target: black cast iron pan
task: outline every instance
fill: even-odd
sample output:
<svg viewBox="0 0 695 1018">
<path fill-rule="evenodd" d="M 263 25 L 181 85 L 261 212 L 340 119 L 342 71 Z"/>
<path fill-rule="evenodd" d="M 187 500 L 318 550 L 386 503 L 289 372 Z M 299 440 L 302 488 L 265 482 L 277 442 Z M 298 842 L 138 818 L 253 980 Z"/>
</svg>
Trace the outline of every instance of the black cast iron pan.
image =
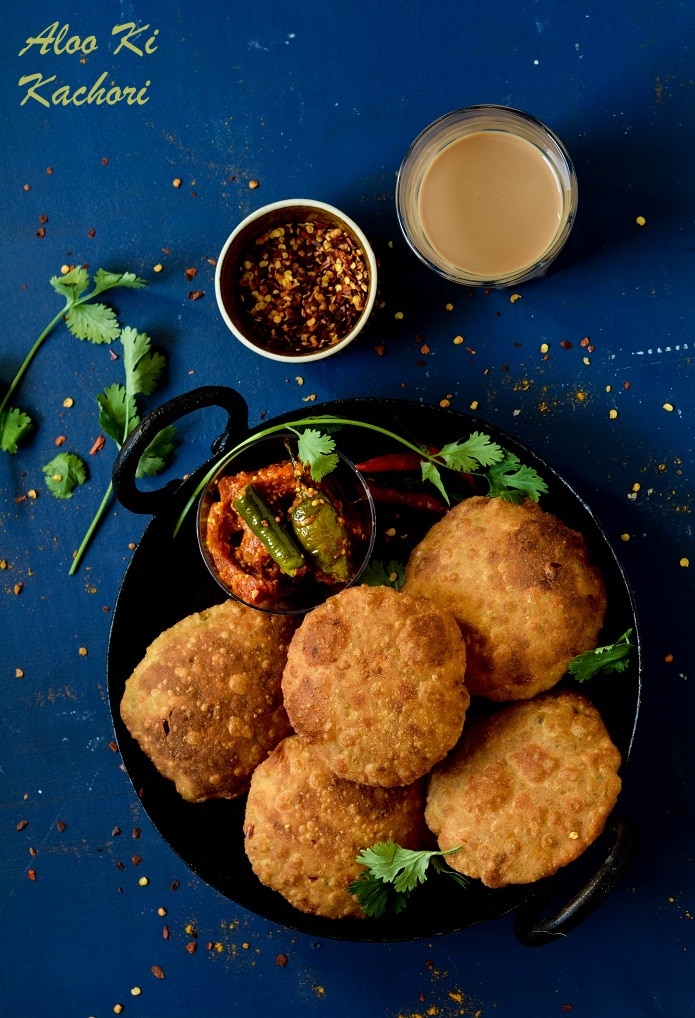
<svg viewBox="0 0 695 1018">
<path fill-rule="evenodd" d="M 124 445 L 113 469 L 114 492 L 124 508 L 153 516 L 126 571 L 114 610 L 108 650 L 108 688 L 113 721 L 124 765 L 149 817 L 165 841 L 199 877 L 234 902 L 272 922 L 319 937 L 368 942 L 403 941 L 452 932 L 515 911 L 515 934 L 522 944 L 540 945 L 568 932 L 592 912 L 621 879 L 636 849 L 637 833 L 629 818 L 613 815 L 601 837 L 582 857 L 551 878 L 537 883 L 490 890 L 474 880 L 466 891 L 437 875 L 415 891 L 405 912 L 377 920 L 330 920 L 301 913 L 256 879 L 244 853 L 242 828 L 245 799 L 189 804 L 178 795 L 172 783 L 158 774 L 123 725 L 118 712 L 125 682 L 154 637 L 183 617 L 222 600 L 224 596 L 207 571 L 198 548 L 195 511 L 190 512 L 175 538 L 173 528 L 184 505 L 215 459 L 247 435 L 258 432 L 270 422 L 249 431 L 246 404 L 237 391 L 224 387 L 201 387 L 165 403 L 146 417 Z M 599 709 L 626 767 L 635 733 L 641 691 L 641 651 L 635 606 L 627 580 L 603 529 L 589 507 L 551 467 L 511 437 L 460 412 L 396 399 L 360 398 L 337 401 L 277 417 L 272 424 L 328 413 L 378 424 L 421 443 L 438 446 L 481 430 L 539 472 L 550 488 L 540 504 L 583 533 L 606 580 L 609 606 L 604 631 L 608 643 L 632 627 L 634 645 L 628 670 L 599 679 L 581 687 Z M 211 460 L 183 481 L 175 481 L 154 492 L 139 489 L 134 475 L 140 455 L 161 428 L 194 411 L 215 404 L 228 412 L 226 431 L 213 442 Z M 340 450 L 356 463 L 380 450 L 379 436 L 356 428 L 344 428 L 337 439 Z M 406 559 L 409 549 L 434 521 L 419 512 L 397 528 L 410 534 L 408 547 L 377 544 L 373 555 L 380 560 Z M 379 536 L 389 527 L 379 505 Z"/>
</svg>

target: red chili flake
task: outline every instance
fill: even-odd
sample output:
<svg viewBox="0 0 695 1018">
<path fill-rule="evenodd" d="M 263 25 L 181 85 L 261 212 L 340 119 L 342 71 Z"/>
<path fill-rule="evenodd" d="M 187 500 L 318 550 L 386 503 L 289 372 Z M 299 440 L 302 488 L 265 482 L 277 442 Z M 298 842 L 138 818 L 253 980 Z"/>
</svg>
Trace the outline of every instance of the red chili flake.
<svg viewBox="0 0 695 1018">
<path fill-rule="evenodd" d="M 103 165 L 107 165 L 109 161 L 107 157 L 102 157 L 101 164 Z"/>
<path fill-rule="evenodd" d="M 29 880 L 36 881 L 37 879 L 37 874 L 35 870 L 34 869 L 30 869 L 28 870 L 27 871 L 27 876 Z"/>
<path fill-rule="evenodd" d="M 185 946 L 186 951 L 190 954 L 194 954 L 197 949 L 197 941 L 189 941 Z"/>
<path fill-rule="evenodd" d="M 583 347 L 588 347 L 590 342 L 589 337 L 585 335 L 580 342 L 580 346 Z"/>
<path fill-rule="evenodd" d="M 90 228 L 88 231 L 88 235 L 91 239 L 95 236 L 96 232 L 94 228 Z"/>
<path fill-rule="evenodd" d="M 23 190 L 27 192 L 31 190 L 31 185 L 27 183 L 26 182 L 23 186 Z"/>
<path fill-rule="evenodd" d="M 41 238 L 45 237 L 46 233 L 46 231 L 44 227 L 40 227 L 36 232 L 36 236 L 40 238 Z"/>
<path fill-rule="evenodd" d="M 16 826 L 16 831 L 20 831 L 24 829 L 28 826 L 29 821 L 27 819 L 23 819 L 18 822 Z"/>
<path fill-rule="evenodd" d="M 120 828 L 116 826 L 116 827 L 113 828 L 112 832 L 112 836 L 115 837 L 120 836 L 121 832 Z"/>
<path fill-rule="evenodd" d="M 67 440 L 66 436 L 64 435 L 58 435 L 54 441 L 55 446 L 62 446 Z"/>
<path fill-rule="evenodd" d="M 574 344 L 570 341 L 564 339 L 560 341 L 560 346 L 564 349 L 572 349 Z"/>
<path fill-rule="evenodd" d="M 48 221 L 48 216 L 44 214 L 40 214 L 42 215 L 39 215 L 39 223 L 43 225 L 47 223 Z"/>
<path fill-rule="evenodd" d="M 141 856 L 136 854 L 132 858 L 132 862 L 134 866 L 139 866 L 142 862 L 142 858 Z"/>
<path fill-rule="evenodd" d="M 103 435 L 99 435 L 93 444 L 89 451 L 89 455 L 95 455 L 104 447 L 105 443 L 105 438 Z"/>
<path fill-rule="evenodd" d="M 124 865 L 121 861 L 117 861 L 115 864 L 117 869 L 121 870 L 121 871 L 125 869 Z"/>
<path fill-rule="evenodd" d="M 46 174 L 48 175 L 52 175 L 54 171 L 53 172 L 53 168 L 49 166 L 49 167 L 46 168 Z"/>
<path fill-rule="evenodd" d="M 36 857 L 37 853 L 36 849 L 34 847 L 30 846 L 29 848 L 29 852 L 30 856 L 35 857 Z"/>
<path fill-rule="evenodd" d="M 428 959 L 425 963 L 426 968 L 430 971 L 434 971 L 434 963 L 432 960 Z"/>
<path fill-rule="evenodd" d="M 561 1010 L 564 1012 L 568 1012 L 572 1010 L 573 1010 L 574 1005 L 570 1004 L 566 1004 L 562 1006 Z"/>
<path fill-rule="evenodd" d="M 282 953 L 277 955 L 275 960 L 277 966 L 281 967 L 285 967 L 288 963 L 288 956 Z"/>
<path fill-rule="evenodd" d="M 190 267 L 185 269 L 185 275 L 188 280 L 192 280 L 197 274 L 198 269 L 194 267 Z"/>
<path fill-rule="evenodd" d="M 188 298 L 193 301 L 198 300 L 204 297 L 205 292 L 201 290 L 193 290 L 188 293 Z"/>
<path fill-rule="evenodd" d="M 162 935 L 163 939 L 168 940 L 170 936 L 170 931 L 168 926 L 164 925 L 162 929 Z"/>
<path fill-rule="evenodd" d="M 57 830 L 61 833 L 65 831 L 67 827 L 67 824 L 61 820 L 57 820 L 56 823 Z"/>
<path fill-rule="evenodd" d="M 154 977 L 158 979 L 164 979 L 165 975 L 163 969 L 158 965 L 156 964 L 151 967 L 151 971 Z"/>
<path fill-rule="evenodd" d="M 108 744 L 109 749 L 114 753 L 118 753 L 119 751 L 118 745 L 116 741 L 112 739 Z"/>
<path fill-rule="evenodd" d="M 180 886 L 180 882 L 177 878 L 171 883 L 170 888 L 170 890 L 174 891 L 178 889 Z"/>
</svg>

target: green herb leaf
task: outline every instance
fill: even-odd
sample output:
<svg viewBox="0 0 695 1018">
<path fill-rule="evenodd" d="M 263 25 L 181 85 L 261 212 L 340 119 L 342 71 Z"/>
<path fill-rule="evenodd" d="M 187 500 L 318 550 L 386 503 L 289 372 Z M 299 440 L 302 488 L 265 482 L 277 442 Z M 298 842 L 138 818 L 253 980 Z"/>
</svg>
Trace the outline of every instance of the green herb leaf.
<svg viewBox="0 0 695 1018">
<path fill-rule="evenodd" d="M 124 327 L 119 337 L 124 349 L 124 364 L 126 376 L 126 388 L 131 396 L 138 394 L 150 395 L 155 389 L 166 363 L 165 358 L 162 354 L 152 351 L 150 337 L 145 333 L 141 333 L 131 327 Z"/>
<path fill-rule="evenodd" d="M 401 588 L 405 582 L 404 565 L 396 560 L 390 560 L 387 565 L 380 561 L 372 560 L 368 564 L 362 574 L 361 579 L 364 584 L 372 586 L 390 586 L 397 590 Z"/>
<path fill-rule="evenodd" d="M 625 671 L 629 664 L 629 655 L 632 645 L 630 638 L 633 631 L 630 627 L 614 644 L 595 648 L 576 656 L 569 664 L 568 671 L 578 682 L 584 682 L 598 675 Z"/>
<path fill-rule="evenodd" d="M 499 462 L 504 458 L 504 450 L 488 436 L 480 432 L 473 432 L 465 442 L 460 440 L 446 445 L 441 449 L 438 455 L 449 468 L 461 472 L 472 472 L 481 467 L 487 467 Z"/>
<path fill-rule="evenodd" d="M 117 287 L 136 289 L 142 288 L 148 286 L 147 281 L 138 277 L 132 272 L 115 273 L 99 268 L 96 273 L 94 279 L 94 287 L 92 293 L 92 297 L 109 289 Z"/>
<path fill-rule="evenodd" d="M 120 447 L 123 443 L 139 420 L 134 396 L 129 395 L 124 386 L 114 383 L 97 396 L 97 401 L 100 408 L 99 417 L 99 424 L 106 434 Z"/>
<path fill-rule="evenodd" d="M 63 452 L 58 454 L 47 464 L 42 467 L 48 489 L 56 497 L 62 499 L 72 498 L 73 490 L 85 482 L 87 474 L 85 463 L 77 456 L 69 452 Z"/>
<path fill-rule="evenodd" d="M 435 857 L 442 857 L 459 850 L 459 846 L 445 851 L 433 850 L 408 850 L 390 840 L 377 843 L 361 851 L 355 859 L 358 863 L 367 867 L 367 872 L 363 874 L 349 886 L 350 893 L 356 896 L 366 915 L 379 918 L 388 908 L 399 912 L 405 905 L 408 897 L 415 888 L 426 880 L 428 867 Z M 380 885 L 392 885 L 396 895 L 384 894 Z M 438 868 L 441 873 L 454 873 L 448 867 Z"/>
<path fill-rule="evenodd" d="M 119 324 L 115 313 L 112 308 L 104 304 L 81 303 L 75 305 L 68 310 L 65 316 L 65 320 L 69 330 L 76 338 L 89 341 L 96 344 L 113 342 L 119 336 Z"/>
<path fill-rule="evenodd" d="M 58 293 L 65 298 L 69 305 L 76 300 L 89 288 L 90 278 L 86 269 L 82 266 L 78 266 L 62 276 L 55 276 L 50 278 L 50 284 L 54 289 Z"/>
<path fill-rule="evenodd" d="M 17 408 L 7 407 L 0 412 L 0 449 L 11 454 L 16 454 L 20 442 L 33 427 L 33 421 L 27 414 Z"/>
<path fill-rule="evenodd" d="M 174 437 L 176 429 L 172 425 L 161 430 L 144 450 L 136 469 L 136 478 L 155 476 L 163 470 L 175 448 Z"/>
<path fill-rule="evenodd" d="M 296 432 L 299 436 L 298 443 L 298 456 L 301 462 L 309 467 L 312 478 L 317 482 L 321 481 L 324 477 L 335 469 L 340 459 L 335 451 L 335 441 L 331 436 L 312 428 L 306 428 Z"/>
<path fill-rule="evenodd" d="M 537 503 L 542 494 L 547 493 L 548 489 L 547 485 L 534 468 L 523 465 L 515 454 L 506 452 L 502 460 L 490 466 L 487 471 L 486 476 L 490 486 L 489 494 L 515 502 L 521 502 L 525 496 Z"/>
</svg>

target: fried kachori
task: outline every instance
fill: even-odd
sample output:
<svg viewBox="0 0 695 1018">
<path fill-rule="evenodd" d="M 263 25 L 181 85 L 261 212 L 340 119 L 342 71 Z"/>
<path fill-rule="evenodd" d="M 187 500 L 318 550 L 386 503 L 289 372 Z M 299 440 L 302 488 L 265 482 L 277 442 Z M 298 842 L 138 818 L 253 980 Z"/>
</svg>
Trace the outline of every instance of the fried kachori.
<svg viewBox="0 0 695 1018">
<path fill-rule="evenodd" d="M 430 775 L 425 816 L 428 826 L 437 837 L 441 850 L 460 847 L 446 857 L 450 867 L 493 888 L 533 882 L 552 874 L 579 856 L 601 833 L 622 786 L 618 771 L 622 759 L 597 710 L 581 692 L 554 691 L 501 708 L 494 715 L 469 723 L 457 748 Z"/>
<path fill-rule="evenodd" d="M 407 787 L 384 788 L 358 784 L 336 776 L 300 738 L 294 735 L 285 739 L 254 772 L 247 800 L 244 825 L 245 849 L 255 874 L 262 883 L 276 891 L 300 911 L 330 918 L 363 917 L 357 900 L 348 889 L 364 870 L 355 859 L 360 851 L 376 842 L 392 840 L 407 848 L 418 849 L 429 843 L 431 837 L 424 823 L 424 791 L 422 781 Z"/>
<path fill-rule="evenodd" d="M 282 681 L 284 703 L 294 730 L 340 778 L 380 786 L 408 785 L 425 774 L 453 747 L 461 734 L 470 697 L 465 685 L 466 652 L 461 633 L 452 613 L 428 599 L 400 593 L 392 588 L 362 585 L 343 590 L 306 615 L 291 642 Z"/>
<path fill-rule="evenodd" d="M 282 701 L 281 680 L 288 645 L 296 624 L 287 617 L 264 614 L 230 600 L 184 618 L 158 636 L 126 682 L 120 710 L 125 725 L 160 773 L 172 781 L 183 798 L 194 803 L 211 798 L 235 798 L 247 790 L 252 771 L 291 729 Z"/>
<path fill-rule="evenodd" d="M 595 647 L 606 612 L 605 585 L 600 571 L 592 564 L 584 537 L 530 499 L 518 504 L 495 497 L 475 496 L 459 503 L 429 530 L 412 552 L 406 567 L 404 592 L 430 598 L 455 614 L 467 644 L 466 684 L 471 695 L 481 695 L 498 702 L 529 698 L 552 687 L 562 678 L 572 657 Z"/>
</svg>

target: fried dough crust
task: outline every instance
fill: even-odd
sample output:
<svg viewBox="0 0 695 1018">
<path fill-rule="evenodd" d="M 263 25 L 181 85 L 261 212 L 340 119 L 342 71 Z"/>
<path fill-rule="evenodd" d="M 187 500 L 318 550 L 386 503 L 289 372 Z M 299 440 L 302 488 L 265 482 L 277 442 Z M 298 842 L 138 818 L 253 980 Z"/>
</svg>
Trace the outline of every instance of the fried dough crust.
<svg viewBox="0 0 695 1018">
<path fill-rule="evenodd" d="M 467 652 L 457 624 L 451 613 L 428 599 L 401 594 L 389 587 L 362 586 L 344 589 L 307 615 L 292 640 L 282 682 L 285 706 L 294 730 L 338 776 L 357 782 L 387 787 L 410 784 L 427 773 L 452 747 L 460 736 L 470 698 L 464 682 Z"/>
<path fill-rule="evenodd" d="M 584 695 L 573 691 L 555 691 L 502 708 L 491 717 L 469 723 L 457 748 L 430 776 L 425 817 L 442 850 L 462 846 L 446 858 L 452 868 L 493 888 L 530 883 L 550 875 L 579 856 L 600 834 L 622 788 L 618 770 L 622 759 L 597 710 Z"/>
<path fill-rule="evenodd" d="M 297 624 L 286 617 L 266 615 L 230 600 L 184 618 L 155 639 L 126 683 L 120 709 L 125 725 L 161 774 L 173 781 L 183 798 L 194 803 L 211 798 L 235 798 L 247 790 L 252 771 L 291 730 L 281 697 L 281 677 L 289 641 Z"/>
<path fill-rule="evenodd" d="M 365 870 L 355 861 L 359 852 L 377 842 L 391 839 L 407 848 L 421 849 L 430 836 L 424 824 L 424 791 L 422 781 L 408 787 L 384 788 L 362 785 L 337 777 L 300 738 L 294 735 L 285 739 L 254 772 L 247 801 L 244 829 L 246 853 L 259 880 L 279 893 L 296 908 L 303 912 L 331 918 L 363 917 L 360 905 L 347 888 Z"/>
<path fill-rule="evenodd" d="M 606 611 L 605 585 L 600 571 L 591 563 L 584 537 L 529 499 L 519 505 L 497 498 L 476 496 L 458 503 L 441 521 L 437 522 L 413 550 L 407 564 L 403 592 L 428 597 L 454 613 L 465 639 L 468 652 L 466 682 L 470 693 L 500 702 L 528 698 L 553 687 L 564 675 L 571 658 L 596 646 Z"/>
</svg>

